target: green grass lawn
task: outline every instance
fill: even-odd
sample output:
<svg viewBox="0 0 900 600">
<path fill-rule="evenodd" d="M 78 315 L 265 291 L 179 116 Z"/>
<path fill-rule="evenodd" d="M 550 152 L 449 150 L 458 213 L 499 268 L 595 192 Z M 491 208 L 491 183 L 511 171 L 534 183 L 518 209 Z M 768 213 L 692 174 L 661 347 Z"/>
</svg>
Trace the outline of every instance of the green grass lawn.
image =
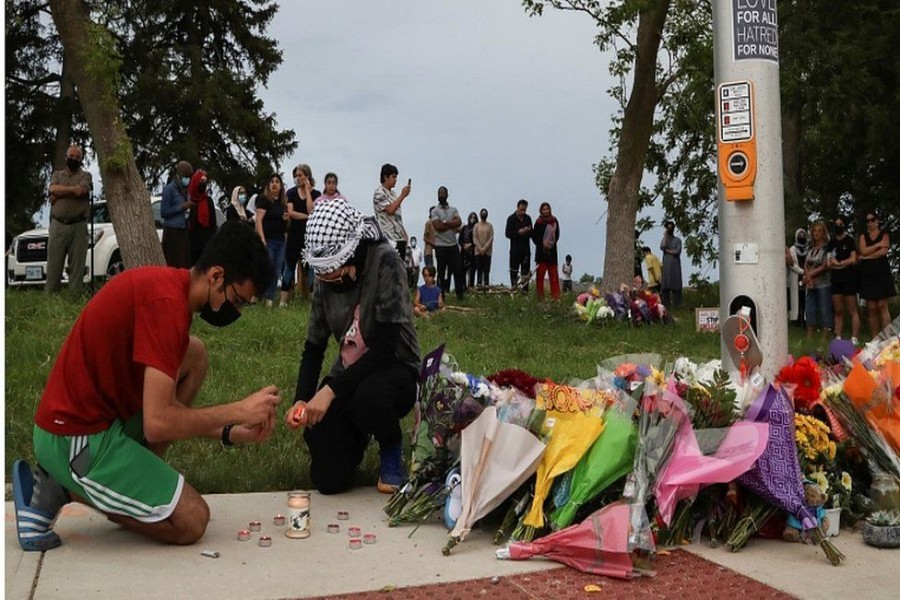
<svg viewBox="0 0 900 600">
<path fill-rule="evenodd" d="M 537 301 L 532 296 L 478 295 L 465 300 L 466 312 L 449 311 L 416 323 L 423 354 L 445 341 L 464 371 L 486 375 L 505 368 L 516 368 L 560 382 L 596 376 L 596 363 L 611 356 L 635 352 L 658 352 L 667 360 L 684 355 L 701 361 L 719 357 L 719 335 L 695 333 L 693 306 L 716 306 L 716 296 L 686 295 L 686 307 L 676 314 L 676 325 L 635 328 L 619 321 L 589 327 L 570 316 L 571 297 L 558 304 Z M 298 299 L 287 309 L 266 310 L 260 306 L 248 307 L 237 324 L 218 330 L 194 318 L 193 332 L 206 342 L 211 364 L 209 376 L 197 402 L 201 406 L 239 399 L 264 386 L 273 383 L 283 391 L 282 415 L 293 396 L 308 314 L 308 304 Z M 12 461 L 19 456 L 33 460 L 32 440 L 33 414 L 58 350 L 84 303 L 74 303 L 64 295 L 48 297 L 39 291 L 6 290 L 6 472 L 8 481 Z M 288 430 L 281 420 L 270 440 L 262 445 L 223 449 L 217 441 L 204 439 L 178 442 L 170 449 L 167 458 L 202 493 L 265 491 L 309 487 L 307 452 L 299 432 Z M 377 452 L 371 447 L 360 473 L 360 482 L 373 483 L 377 476 Z M 812 348 L 802 340 L 802 332 L 792 329 L 791 350 L 796 354 Z M 336 347 L 331 343 L 325 365 L 334 359 Z"/>
</svg>

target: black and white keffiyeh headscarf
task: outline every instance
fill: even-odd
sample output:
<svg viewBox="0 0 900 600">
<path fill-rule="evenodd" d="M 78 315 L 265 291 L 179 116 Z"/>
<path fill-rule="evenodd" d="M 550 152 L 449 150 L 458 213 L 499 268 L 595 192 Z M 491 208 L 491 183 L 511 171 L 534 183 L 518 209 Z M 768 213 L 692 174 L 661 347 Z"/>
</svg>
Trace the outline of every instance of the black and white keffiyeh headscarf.
<svg viewBox="0 0 900 600">
<path fill-rule="evenodd" d="M 367 217 L 350 205 L 343 199 L 335 199 L 317 203 L 307 222 L 305 245 L 303 252 L 304 259 L 313 269 L 316 274 L 324 274 L 335 270 L 347 263 L 362 240 L 376 241 L 382 239 L 384 235 L 373 217 Z"/>
</svg>

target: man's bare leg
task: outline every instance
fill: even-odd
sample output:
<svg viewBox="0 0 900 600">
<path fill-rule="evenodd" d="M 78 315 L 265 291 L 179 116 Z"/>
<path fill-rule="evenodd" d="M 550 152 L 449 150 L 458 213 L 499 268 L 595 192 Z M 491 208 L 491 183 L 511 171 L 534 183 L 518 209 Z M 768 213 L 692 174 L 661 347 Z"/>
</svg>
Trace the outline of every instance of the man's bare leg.
<svg viewBox="0 0 900 600">
<path fill-rule="evenodd" d="M 123 515 L 108 513 L 104 513 L 109 520 L 146 537 L 168 544 L 183 545 L 193 544 L 203 536 L 210 518 L 209 506 L 199 493 L 189 484 L 185 482 L 178 502 L 173 512 L 167 519 L 152 523 L 143 522 Z M 79 496 L 71 494 L 72 500 L 86 505 L 96 509 L 92 504 Z"/>
</svg>

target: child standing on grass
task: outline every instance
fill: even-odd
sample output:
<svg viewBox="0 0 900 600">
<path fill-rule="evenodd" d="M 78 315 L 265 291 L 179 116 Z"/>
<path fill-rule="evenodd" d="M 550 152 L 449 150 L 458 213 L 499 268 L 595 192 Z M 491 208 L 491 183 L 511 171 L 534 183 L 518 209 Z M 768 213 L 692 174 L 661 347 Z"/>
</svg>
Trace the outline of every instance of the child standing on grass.
<svg viewBox="0 0 900 600">
<path fill-rule="evenodd" d="M 571 255 L 566 255 L 564 264 L 561 269 L 562 273 L 560 278 L 562 283 L 562 292 L 572 292 L 572 278 L 573 268 Z"/>
<path fill-rule="evenodd" d="M 423 278 L 425 283 L 417 288 L 413 306 L 414 313 L 418 316 L 423 317 L 430 317 L 431 313 L 439 311 L 444 309 L 443 292 L 435 283 L 436 271 L 434 267 L 430 266 L 426 266 L 423 270 Z"/>
</svg>

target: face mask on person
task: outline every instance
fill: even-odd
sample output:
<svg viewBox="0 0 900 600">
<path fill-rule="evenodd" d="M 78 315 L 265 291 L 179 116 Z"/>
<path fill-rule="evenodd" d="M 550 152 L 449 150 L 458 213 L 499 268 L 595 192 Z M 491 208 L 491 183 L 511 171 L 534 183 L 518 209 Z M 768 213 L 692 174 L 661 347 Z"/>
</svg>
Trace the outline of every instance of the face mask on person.
<svg viewBox="0 0 900 600">
<path fill-rule="evenodd" d="M 415 240 L 414 238 L 410 240 L 410 247 L 412 248 L 416 248 L 417 244 L 416 238 Z"/>
<path fill-rule="evenodd" d="M 844 234 L 847 228 L 843 225 L 835 224 L 834 226 L 834 230 L 835 234 L 839 236 Z"/>
<path fill-rule="evenodd" d="M 469 219 L 469 225 L 473 225 L 477 224 L 478 220 L 477 217 L 472 217 L 470 218 Z"/>
<path fill-rule="evenodd" d="M 65 162 L 69 170 L 75 171 L 80 168 L 82 163 L 81 160 L 75 158 L 67 157 Z"/>
<path fill-rule="evenodd" d="M 188 177 L 184 177 L 184 175 L 181 179 L 182 186 L 187 187 L 190 181 L 190 178 Z"/>
<path fill-rule="evenodd" d="M 486 212 L 482 212 L 480 215 L 480 217 L 482 221 L 486 221 L 488 216 L 488 213 Z"/>
<path fill-rule="evenodd" d="M 202 193 L 206 191 L 207 187 L 207 182 L 205 181 L 201 181 L 198 186 L 198 189 L 200 193 Z"/>
<path fill-rule="evenodd" d="M 239 194 L 238 198 L 241 205 L 246 205 L 247 203 L 247 198 L 246 194 Z"/>
<path fill-rule="evenodd" d="M 226 297 L 222 305 L 217 309 L 213 309 L 210 303 L 208 294 L 208 298 L 207 303 L 202 307 L 199 317 L 214 327 L 224 327 L 233 323 L 241 316 L 240 312 L 228 298 Z"/>
</svg>

